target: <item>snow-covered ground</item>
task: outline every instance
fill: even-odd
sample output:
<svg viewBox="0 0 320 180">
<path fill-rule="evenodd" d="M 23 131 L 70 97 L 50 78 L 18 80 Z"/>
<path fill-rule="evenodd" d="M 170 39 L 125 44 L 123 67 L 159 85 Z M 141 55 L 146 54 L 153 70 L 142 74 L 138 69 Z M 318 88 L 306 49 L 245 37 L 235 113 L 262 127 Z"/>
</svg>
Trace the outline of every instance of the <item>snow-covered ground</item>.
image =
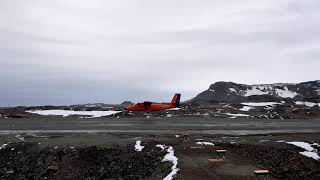
<svg viewBox="0 0 320 180">
<path fill-rule="evenodd" d="M 156 147 L 158 147 L 162 149 L 163 150 L 165 150 L 167 147 L 167 153 L 163 159 L 162 162 L 164 162 L 168 161 L 173 163 L 173 166 L 171 168 L 171 172 L 162 180 L 172 180 L 174 176 L 175 175 L 176 175 L 179 170 L 179 168 L 177 168 L 178 163 L 178 159 L 174 154 L 174 150 L 172 146 L 166 147 L 168 146 L 162 145 L 158 144 L 160 145 L 156 145 Z"/>
<path fill-rule="evenodd" d="M 262 106 L 270 106 L 280 104 L 282 103 L 274 102 L 248 102 L 246 103 L 241 103 L 242 105 L 251 106 L 257 107 Z"/>
<path fill-rule="evenodd" d="M 263 85 L 258 85 L 260 86 L 253 86 L 252 89 L 248 89 L 245 93 L 244 96 L 249 97 L 247 96 L 258 95 L 264 95 L 268 94 L 268 92 L 264 90 L 267 88 Z"/>
<path fill-rule="evenodd" d="M 313 107 L 317 105 L 320 106 L 320 103 L 306 102 L 298 101 L 294 103 L 297 105 L 304 105 L 309 107 Z"/>
<path fill-rule="evenodd" d="M 311 144 L 304 142 L 285 142 L 289 144 L 294 145 L 301 148 L 307 150 L 303 152 L 298 152 L 301 154 L 308 157 L 312 158 L 316 160 L 320 160 L 320 158 L 316 149 L 311 146 L 312 145 L 320 146 L 318 145 L 320 144 Z"/>
<path fill-rule="evenodd" d="M 289 90 L 288 89 L 286 85 L 284 88 L 284 90 L 280 89 L 275 89 L 277 95 L 284 98 L 293 98 L 297 95 L 299 95 L 295 92 L 293 92 Z"/>
<path fill-rule="evenodd" d="M 238 110 L 243 111 L 250 111 L 248 110 L 253 109 L 253 107 L 248 106 L 244 106 Z"/>
<path fill-rule="evenodd" d="M 143 150 L 142 149 L 145 147 L 141 145 L 141 141 L 139 139 L 137 142 L 136 140 L 135 149 L 135 150 L 139 152 Z"/>
<path fill-rule="evenodd" d="M 236 89 L 234 88 L 229 88 L 229 91 L 232 92 L 237 93 Z"/>
<path fill-rule="evenodd" d="M 252 88 L 245 91 L 243 95 L 247 97 L 249 96 L 256 95 L 261 95 L 274 94 L 280 97 L 287 98 L 293 98 L 298 95 L 298 93 L 290 91 L 287 86 L 283 86 L 283 90 L 282 88 L 278 88 L 271 85 L 254 85 L 256 86 L 252 86 Z"/>
<path fill-rule="evenodd" d="M 195 142 L 195 144 L 200 145 L 205 145 L 214 146 L 214 144 L 210 142 L 204 142 L 198 141 L 200 142 Z"/>
<path fill-rule="evenodd" d="M 227 113 L 223 113 L 226 115 L 233 116 L 230 118 L 243 117 L 248 117 L 251 115 L 243 114 L 237 114 Z"/>
<path fill-rule="evenodd" d="M 95 117 L 99 117 L 106 116 L 114 114 L 121 112 L 122 111 L 82 111 L 64 110 L 33 110 L 31 111 L 25 111 L 27 112 L 42 115 L 54 115 L 66 117 L 66 116 L 75 115 L 79 115 Z"/>
</svg>

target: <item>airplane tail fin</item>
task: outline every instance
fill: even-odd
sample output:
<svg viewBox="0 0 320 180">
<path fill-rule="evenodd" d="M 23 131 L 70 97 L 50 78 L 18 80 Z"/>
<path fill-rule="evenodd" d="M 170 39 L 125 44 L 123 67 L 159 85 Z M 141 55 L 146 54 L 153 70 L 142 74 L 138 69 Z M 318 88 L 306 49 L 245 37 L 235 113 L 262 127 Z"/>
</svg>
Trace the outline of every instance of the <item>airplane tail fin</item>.
<svg viewBox="0 0 320 180">
<path fill-rule="evenodd" d="M 175 94 L 170 104 L 175 107 L 179 107 L 180 105 L 180 100 L 181 94 Z"/>
</svg>

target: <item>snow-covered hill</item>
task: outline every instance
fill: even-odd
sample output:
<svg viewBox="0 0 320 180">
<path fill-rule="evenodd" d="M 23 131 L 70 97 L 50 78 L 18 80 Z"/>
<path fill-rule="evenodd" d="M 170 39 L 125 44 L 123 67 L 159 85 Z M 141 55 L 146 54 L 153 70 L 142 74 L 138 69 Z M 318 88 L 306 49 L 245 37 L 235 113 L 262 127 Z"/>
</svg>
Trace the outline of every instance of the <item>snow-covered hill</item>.
<svg viewBox="0 0 320 180">
<path fill-rule="evenodd" d="M 210 85 L 209 89 L 201 93 L 194 98 L 193 101 L 220 102 L 236 103 L 248 101 L 252 102 L 271 101 L 278 101 L 287 100 L 307 102 L 320 103 L 320 80 L 317 81 L 312 81 L 293 84 L 286 83 L 268 84 L 261 84 L 253 85 L 239 84 L 231 82 L 217 82 L 211 85 Z"/>
</svg>

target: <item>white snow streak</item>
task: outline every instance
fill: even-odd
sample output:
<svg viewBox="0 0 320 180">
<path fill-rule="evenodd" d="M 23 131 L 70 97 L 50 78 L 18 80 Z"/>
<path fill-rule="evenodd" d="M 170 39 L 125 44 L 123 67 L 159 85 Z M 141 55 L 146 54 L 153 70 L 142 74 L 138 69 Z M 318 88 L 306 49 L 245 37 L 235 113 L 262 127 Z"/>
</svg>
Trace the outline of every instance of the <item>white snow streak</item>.
<svg viewBox="0 0 320 180">
<path fill-rule="evenodd" d="M 200 145 L 205 145 L 214 146 L 214 144 L 210 142 L 195 142 L 195 144 Z"/>
<path fill-rule="evenodd" d="M 316 149 L 311 146 L 311 144 L 305 142 L 288 142 L 286 143 L 291 144 L 306 150 L 307 151 L 302 152 L 298 152 L 301 154 L 307 157 L 314 158 L 312 159 L 318 160 L 320 159 L 319 155 L 316 153 L 318 153 Z M 318 144 L 314 143 L 316 144 L 312 144 L 313 145 L 317 145 L 318 147 Z"/>
<path fill-rule="evenodd" d="M 139 152 L 143 150 L 142 149 L 145 147 L 141 145 L 141 141 L 139 139 L 137 142 L 136 140 L 135 149 L 135 150 Z"/>
<path fill-rule="evenodd" d="M 320 159 L 319 155 L 317 153 L 313 152 L 306 151 L 304 152 L 298 152 L 301 154 L 307 157 L 314 158 L 312 159 L 319 160 Z"/>
<path fill-rule="evenodd" d="M 231 92 L 233 92 L 237 93 L 236 89 L 232 88 L 229 88 L 230 93 Z"/>
<path fill-rule="evenodd" d="M 278 104 L 279 104 L 281 103 L 273 102 L 249 102 L 247 103 L 241 103 L 242 105 L 253 106 L 259 107 L 260 106 L 270 106 Z"/>
<path fill-rule="evenodd" d="M 294 103 L 297 105 L 304 105 L 309 107 L 313 107 L 317 105 L 320 106 L 320 103 L 306 102 L 298 101 Z"/>
<path fill-rule="evenodd" d="M 31 111 L 25 111 L 27 112 L 42 115 L 54 115 L 66 117 L 66 116 L 75 115 L 81 115 L 95 117 L 99 117 L 111 115 L 122 111 L 82 111 L 64 110 L 33 110 Z"/>
<path fill-rule="evenodd" d="M 171 168 L 171 172 L 162 180 L 172 180 L 174 175 L 176 175 L 179 170 L 177 167 L 178 162 L 178 158 L 174 155 L 174 151 L 173 147 L 169 146 L 168 150 L 167 148 L 167 153 L 162 161 L 162 162 L 169 161 L 173 163 L 173 166 Z"/>
<path fill-rule="evenodd" d="M 165 150 L 167 148 L 167 153 L 163 159 L 162 158 L 162 162 L 164 162 L 169 161 L 173 163 L 173 166 L 171 168 L 171 172 L 164 178 L 162 179 L 165 180 L 172 180 L 174 175 L 176 175 L 179 170 L 179 168 L 177 168 L 178 163 L 178 159 L 174 154 L 174 150 L 172 146 L 170 146 L 168 147 L 164 145 L 159 144 L 155 146 L 158 147 L 162 149 L 163 150 Z"/>
<path fill-rule="evenodd" d="M 314 149 L 309 143 L 303 142 L 288 142 L 286 143 L 291 144 L 304 149 L 308 151 L 313 151 Z"/>
<path fill-rule="evenodd" d="M 251 115 L 243 114 L 236 114 L 228 113 L 224 113 L 225 115 L 234 116 L 230 118 L 243 117 L 248 117 Z"/>
<path fill-rule="evenodd" d="M 4 144 L 0 146 L 0 150 L 6 147 L 8 144 Z"/>
</svg>

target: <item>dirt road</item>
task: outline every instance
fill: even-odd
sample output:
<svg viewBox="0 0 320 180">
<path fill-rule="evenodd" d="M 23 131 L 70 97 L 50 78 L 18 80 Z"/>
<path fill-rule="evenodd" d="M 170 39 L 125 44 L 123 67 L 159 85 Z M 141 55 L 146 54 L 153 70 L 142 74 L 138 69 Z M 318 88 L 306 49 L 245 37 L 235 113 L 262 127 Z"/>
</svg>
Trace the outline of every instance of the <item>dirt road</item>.
<svg viewBox="0 0 320 180">
<path fill-rule="evenodd" d="M 284 120 L 264 119 L 228 119 L 188 118 L 173 117 L 169 118 L 89 118 L 85 119 L 77 118 L 63 118 L 52 117 L 48 118 L 0 119 L 0 133 L 28 133 L 32 132 L 73 133 L 91 132 L 94 133 L 102 132 L 119 133 L 141 133 L 166 134 L 174 134 L 178 132 L 202 134 L 225 134 L 234 135 L 257 134 L 273 133 L 302 132 L 319 132 L 320 128 L 320 119 L 288 119 Z"/>
</svg>

